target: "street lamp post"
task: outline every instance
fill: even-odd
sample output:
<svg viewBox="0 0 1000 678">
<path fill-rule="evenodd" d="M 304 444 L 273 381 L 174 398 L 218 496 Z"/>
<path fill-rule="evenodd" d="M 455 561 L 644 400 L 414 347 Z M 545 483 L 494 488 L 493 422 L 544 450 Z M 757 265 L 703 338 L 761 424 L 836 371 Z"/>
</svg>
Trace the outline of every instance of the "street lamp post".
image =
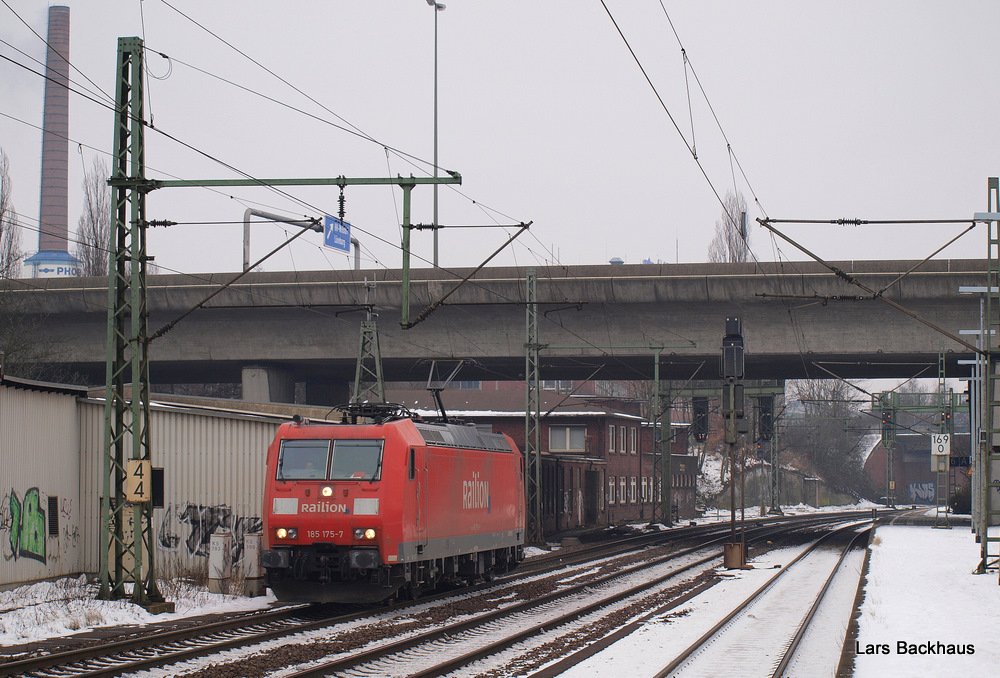
<svg viewBox="0 0 1000 678">
<path fill-rule="evenodd" d="M 437 14 L 446 8 L 445 4 L 432 0 L 426 0 L 427 4 L 434 9 L 434 100 L 433 123 L 434 128 L 433 135 L 433 178 L 438 178 L 438 25 Z M 433 266 L 438 267 L 438 186 L 433 184 Z"/>
</svg>

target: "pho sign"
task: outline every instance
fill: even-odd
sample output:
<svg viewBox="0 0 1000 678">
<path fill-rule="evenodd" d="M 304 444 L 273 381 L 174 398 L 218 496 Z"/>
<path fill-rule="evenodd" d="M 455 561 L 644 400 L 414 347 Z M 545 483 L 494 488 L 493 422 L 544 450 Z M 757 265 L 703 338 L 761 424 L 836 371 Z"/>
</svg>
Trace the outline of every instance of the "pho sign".
<svg viewBox="0 0 1000 678">
<path fill-rule="evenodd" d="M 950 434 L 931 434 L 931 468 L 932 472 L 947 472 L 949 468 L 949 461 L 951 450 Z"/>
</svg>

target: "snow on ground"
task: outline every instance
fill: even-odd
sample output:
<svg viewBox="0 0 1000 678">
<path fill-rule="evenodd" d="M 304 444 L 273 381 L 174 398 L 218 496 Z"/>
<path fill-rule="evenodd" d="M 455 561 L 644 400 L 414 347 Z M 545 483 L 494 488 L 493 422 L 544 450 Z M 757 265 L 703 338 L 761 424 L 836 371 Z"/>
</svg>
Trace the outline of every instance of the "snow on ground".
<svg viewBox="0 0 1000 678">
<path fill-rule="evenodd" d="M 768 581 L 776 577 L 806 546 L 798 546 L 773 550 L 748 562 L 752 569 L 728 571 L 720 567 L 718 571 L 724 578 L 720 583 L 676 609 L 651 619 L 635 632 L 563 674 L 572 677 L 581 677 L 610 674 L 638 678 L 655 675 L 677 655 L 706 632 L 722 618 L 736 601 L 744 599 Z M 770 676 L 771 668 L 764 666 L 734 666 L 734 675 L 751 676 L 758 668 L 760 675 Z M 761 622 L 758 634 L 766 634 L 771 625 Z M 819 553 L 818 558 L 837 559 L 834 553 Z M 849 595 L 853 602 L 854 593 L 853 588 Z M 761 641 L 765 640 L 763 635 L 758 635 Z"/>
<path fill-rule="evenodd" d="M 861 647 L 886 647 L 888 651 L 858 656 L 855 675 L 860 678 L 923 675 L 953 675 L 963 671 L 987 669 L 1000 663 L 1000 649 L 987 632 L 1000 606 L 1000 590 L 996 572 L 979 576 L 970 574 L 979 559 L 979 548 L 967 526 L 946 530 L 923 527 L 880 526 L 872 548 L 870 571 L 860 622 L 859 641 Z M 155 616 L 126 601 L 96 601 L 96 588 L 81 577 L 31 585 L 0 593 L 0 648 L 104 626 L 145 624 L 210 613 L 257 610 L 275 603 L 273 597 L 244 598 L 207 593 L 204 589 L 175 583 L 165 584 L 164 596 L 176 604 L 176 613 Z M 729 604 L 724 591 L 747 585 L 784 557 L 774 552 L 765 555 L 757 570 L 739 572 L 711 596 L 689 604 L 685 616 L 655 620 L 623 642 L 634 643 L 632 655 L 662 655 L 678 641 L 692 614 Z M 713 512 L 697 523 L 729 521 L 728 511 Z M 853 601 L 853 588 L 844 586 L 836 596 L 849 606 Z M 786 514 L 818 511 L 808 506 L 782 507 Z M 830 632 L 826 642 L 839 644 L 842 631 L 840 627 Z M 877 507 L 868 503 L 856 506 L 826 507 L 824 511 Z M 975 654 L 947 655 L 949 645 L 956 650 L 972 648 Z M 758 509 L 747 508 L 746 518 L 758 518 Z M 911 654 L 910 649 L 924 649 L 925 654 Z M 547 552 L 530 548 L 530 556 Z M 900 652 L 899 642 L 906 644 L 906 654 Z"/>
<path fill-rule="evenodd" d="M 871 561 L 859 623 L 858 652 L 869 651 L 856 657 L 854 678 L 885 678 L 960 675 L 973 671 L 988 675 L 1000 661 L 1000 645 L 995 644 L 995 621 L 1000 605 L 998 574 L 972 575 L 979 560 L 979 547 L 966 525 L 943 530 L 927 526 L 880 526 L 871 547 Z M 734 578 L 689 602 L 683 609 L 646 623 L 642 628 L 565 675 L 585 676 L 597 671 L 637 677 L 655 674 L 673 654 L 695 638 L 708 617 L 721 618 L 723 608 L 756 578 L 767 575 L 767 567 L 787 559 L 788 550 L 769 552 L 753 570 L 732 572 Z M 833 676 L 848 618 L 831 612 L 821 613 L 819 638 L 807 636 L 803 651 L 807 655 L 791 676 Z M 853 604 L 856 587 L 841 580 L 826 595 L 833 608 L 849 609 Z M 860 557 L 844 564 L 843 571 L 857 573 L 861 567 Z M 767 667 L 762 667 L 762 674 L 771 675 Z"/>
<path fill-rule="evenodd" d="M 884 526 L 878 529 L 871 550 L 870 570 L 859 625 L 858 645 L 861 651 L 870 649 L 873 654 L 860 654 L 855 661 L 855 678 L 889 678 L 919 675 L 932 676 L 990 674 L 1000 662 L 1000 646 L 996 641 L 995 625 L 1000 604 L 1000 588 L 996 571 L 982 575 L 971 575 L 979 561 L 979 548 L 968 528 L 936 529 L 929 527 Z"/>
<path fill-rule="evenodd" d="M 22 644 L 37 640 L 63 636 L 99 627 L 127 625 L 140 625 L 200 615 L 263 609 L 276 601 L 272 595 L 253 598 L 208 593 L 204 588 L 171 582 L 164 582 L 161 592 L 167 600 L 175 603 L 175 613 L 154 615 L 128 601 L 122 600 L 111 601 L 97 600 L 98 587 L 82 576 L 22 586 L 0 593 L 0 647 Z"/>
<path fill-rule="evenodd" d="M 791 505 L 785 505 L 780 508 L 784 515 L 799 515 L 811 513 L 836 512 L 864 510 L 885 508 L 881 505 L 875 504 L 867 500 L 863 500 L 856 504 L 835 506 L 815 507 L 803 504 Z M 704 516 L 691 520 L 682 520 L 677 523 L 678 526 L 687 526 L 689 522 L 701 525 L 719 522 L 728 522 L 732 519 L 728 509 L 708 508 Z M 750 506 L 742 510 L 737 509 L 736 514 L 737 522 L 742 518 L 753 519 L 764 517 L 775 517 L 760 511 L 760 507 Z M 666 529 L 663 525 L 659 525 L 662 529 Z"/>
<path fill-rule="evenodd" d="M 127 601 L 101 601 L 96 599 L 97 587 L 80 577 L 28 585 L 0 592 L 0 647 L 27 643 L 32 641 L 61 636 L 106 626 L 146 624 L 199 615 L 264 609 L 276 601 L 273 596 L 249 598 L 208 593 L 204 588 L 169 582 L 162 584 L 162 592 L 167 600 L 175 603 L 175 613 L 154 615 Z M 817 509 L 803 505 L 782 507 L 786 514 L 864 508 L 875 505 L 828 507 Z M 700 524 L 730 520 L 729 511 L 713 511 L 707 515 L 694 521 Z M 543 554 L 546 550 L 529 547 L 525 549 L 527 558 Z M 749 506 L 744 514 L 748 518 L 758 518 L 759 508 Z M 635 527 L 645 528 L 647 523 Z"/>
</svg>

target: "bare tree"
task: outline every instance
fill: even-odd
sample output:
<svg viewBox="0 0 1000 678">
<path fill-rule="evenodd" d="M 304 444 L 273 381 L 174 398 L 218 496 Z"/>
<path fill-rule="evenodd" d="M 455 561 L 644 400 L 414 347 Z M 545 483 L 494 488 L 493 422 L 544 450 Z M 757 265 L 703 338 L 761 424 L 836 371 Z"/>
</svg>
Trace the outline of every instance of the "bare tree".
<svg viewBox="0 0 1000 678">
<path fill-rule="evenodd" d="M 95 157 L 90 168 L 86 169 L 83 181 L 84 199 L 83 210 L 78 220 L 76 256 L 81 263 L 80 269 L 81 275 L 88 276 L 107 275 L 110 210 L 110 187 L 106 184 L 109 173 L 107 165 L 103 159 Z"/>
<path fill-rule="evenodd" d="M 868 481 L 863 471 L 864 459 L 863 438 L 872 428 L 868 418 L 861 411 L 861 405 L 852 388 L 844 381 L 833 379 L 807 379 L 787 382 L 789 394 L 800 406 L 786 413 L 783 442 L 804 467 L 822 477 L 832 489 L 846 493 L 863 495 L 869 493 Z"/>
<path fill-rule="evenodd" d="M 13 203 L 9 158 L 0 148 L 0 360 L 3 364 L 2 372 L 26 376 L 22 363 L 26 357 L 37 353 L 40 349 L 36 342 L 29 341 L 27 326 L 33 324 L 23 318 L 24 303 L 13 291 L 17 285 L 8 281 L 20 277 L 23 253 L 20 246 L 20 225 Z"/>
<path fill-rule="evenodd" d="M 0 279 L 19 277 L 21 266 L 22 252 L 20 246 L 20 229 L 12 198 L 12 189 L 9 170 L 8 155 L 0 148 Z"/>
<path fill-rule="evenodd" d="M 720 220 L 716 220 L 714 237 L 708 248 L 708 258 L 710 262 L 746 262 L 749 258 L 749 234 L 744 231 L 743 216 L 747 210 L 746 201 L 741 193 L 727 192 L 724 202 L 724 208 Z"/>
</svg>

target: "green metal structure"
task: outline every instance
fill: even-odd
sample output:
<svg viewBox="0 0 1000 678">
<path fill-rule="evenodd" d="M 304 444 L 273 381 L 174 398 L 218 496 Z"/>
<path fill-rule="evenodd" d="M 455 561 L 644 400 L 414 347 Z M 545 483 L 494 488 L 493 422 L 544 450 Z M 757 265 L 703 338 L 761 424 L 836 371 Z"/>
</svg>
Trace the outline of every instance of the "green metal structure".
<svg viewBox="0 0 1000 678">
<path fill-rule="evenodd" d="M 886 508 L 895 508 L 895 496 L 896 486 L 894 474 L 894 457 L 896 437 L 896 421 L 898 405 L 898 394 L 894 391 L 876 394 L 874 405 L 878 407 L 881 413 L 881 441 L 886 452 L 886 481 L 885 502 Z"/>
<path fill-rule="evenodd" d="M 995 526 L 1000 525 L 1000 419 L 997 415 L 1000 402 L 998 376 L 997 372 L 1000 367 L 1000 348 L 997 344 L 1000 330 L 1000 213 L 1000 179 L 990 176 L 987 189 L 987 213 L 976 217 L 987 224 L 988 264 L 986 289 L 985 361 L 985 374 L 982 380 L 984 391 L 980 401 L 982 409 L 982 437 L 979 442 L 978 461 L 975 471 L 980 477 L 980 502 L 977 531 L 980 542 L 980 560 L 975 572 L 982 573 L 995 569 L 1000 570 L 1000 535 Z"/>
<path fill-rule="evenodd" d="M 780 507 L 779 474 L 778 468 L 779 452 L 778 427 L 775 420 L 773 437 L 769 443 L 769 458 L 771 467 L 770 476 L 770 497 L 771 507 L 769 512 L 776 515 L 782 515 Z M 764 396 L 779 397 L 783 398 L 785 393 L 785 380 L 753 380 L 742 385 L 744 397 L 750 399 L 758 399 Z M 705 397 L 719 400 L 721 409 L 729 411 L 723 401 L 724 395 L 720 397 L 720 384 L 716 382 L 709 383 L 703 382 L 695 385 L 687 385 L 673 389 L 671 393 L 674 398 L 684 398 Z M 728 417 L 724 418 L 725 426 L 729 426 Z"/>
<path fill-rule="evenodd" d="M 768 441 L 769 449 L 769 460 L 771 468 L 770 477 L 770 507 L 768 513 L 772 515 L 783 515 L 780 503 L 780 479 L 779 456 L 779 434 L 778 417 L 774 417 L 772 440 Z"/>
<path fill-rule="evenodd" d="M 525 460 L 525 489 L 527 518 L 526 539 L 527 543 L 541 543 L 543 539 L 540 443 L 541 425 L 540 394 L 540 352 L 545 349 L 578 349 L 579 345 L 553 345 L 539 342 L 537 303 L 537 277 L 534 268 L 526 271 L 526 303 L 525 381 L 526 385 L 525 418 L 525 443 L 523 452 Z M 602 349 L 623 349 L 651 351 L 654 355 L 654 401 L 653 405 L 654 455 L 658 453 L 660 462 L 653 465 L 654 472 L 653 483 L 655 488 L 659 475 L 664 522 L 669 525 L 671 494 L 670 483 L 665 480 L 671 478 L 670 455 L 662 453 L 662 440 L 657 440 L 656 432 L 663 425 L 669 447 L 669 396 L 665 404 L 661 398 L 660 379 L 660 357 L 666 346 L 601 346 Z M 658 505 L 654 502 L 653 517 L 654 522 Z M 663 424 L 664 408 L 667 412 L 666 425 Z"/>
<path fill-rule="evenodd" d="M 411 192 L 417 185 L 462 184 L 461 175 L 457 172 L 449 172 L 449 177 L 388 177 L 360 178 L 343 176 L 328 178 L 211 179 L 183 180 L 150 180 L 145 183 L 147 190 L 153 190 L 158 188 L 242 186 L 246 187 L 315 186 L 337 186 L 341 188 L 354 185 L 397 185 L 403 190 L 402 215 L 402 293 L 401 326 L 405 329 L 411 327 L 410 318 L 409 294 L 410 288 L 411 231 L 415 228 L 411 221 Z"/>
<path fill-rule="evenodd" d="M 654 463 L 653 468 L 653 488 L 660 487 L 660 497 L 659 512 L 657 504 L 654 500 L 651 523 L 655 522 L 658 512 L 662 523 L 668 527 L 672 525 L 672 512 L 671 421 L 672 395 L 669 388 L 665 399 L 661 398 L 661 388 L 660 365 L 662 349 L 656 348 L 654 352 L 654 377 L 652 410 L 653 444 Z"/>
<path fill-rule="evenodd" d="M 145 177 L 143 112 L 143 48 L 141 39 L 133 37 L 118 40 L 114 164 L 111 180 L 113 199 L 109 240 L 107 353 L 104 441 L 101 508 L 100 599 L 128 598 L 142 606 L 164 602 L 156 584 L 153 553 L 152 507 L 150 500 L 130 502 L 125 490 L 129 460 L 144 462 L 149 469 L 152 462 L 149 425 L 148 340 L 146 296 L 146 226 L 145 199 L 148 186 Z"/>
<path fill-rule="evenodd" d="M 536 298 L 536 271 L 530 268 L 526 274 L 526 358 L 525 369 L 526 391 L 525 422 L 525 448 L 523 452 L 525 462 L 526 535 L 526 543 L 541 543 L 543 538 L 541 499 L 540 422 L 541 415 L 540 408 L 539 352 L 542 347 L 538 342 L 537 305 Z"/>
<path fill-rule="evenodd" d="M 149 423 L 149 342 L 146 279 L 147 260 L 146 241 L 146 194 L 154 189 L 175 187 L 328 185 L 343 188 L 349 185 L 397 185 L 403 189 L 402 284 L 402 327 L 409 327 L 410 237 L 411 228 L 410 209 L 412 189 L 421 184 L 461 184 L 461 175 L 451 171 L 447 177 L 350 178 L 266 179 L 150 180 L 145 177 L 145 146 L 143 42 L 139 37 L 122 37 L 118 41 L 113 173 L 109 181 L 113 194 L 109 241 L 106 391 L 102 473 L 100 571 L 100 599 L 130 598 L 133 602 L 148 607 L 164 603 L 157 587 L 154 568 L 151 495 L 137 496 L 127 492 L 128 473 L 149 473 L 152 468 Z M 361 356 L 378 357 L 377 332 L 370 317 L 362 324 Z M 375 385 L 381 384 L 380 360 L 372 368 Z"/>
<path fill-rule="evenodd" d="M 366 299 L 366 317 L 361 324 L 360 340 L 354 385 L 351 399 L 351 403 L 385 403 L 385 394 L 379 338 L 376 317 L 370 304 Z M 366 294 L 374 286 L 366 281 Z"/>
<path fill-rule="evenodd" d="M 954 439 L 952 422 L 953 402 L 953 394 L 946 389 L 945 370 L 945 354 L 940 352 L 938 364 L 938 408 L 940 412 L 940 420 L 938 426 L 939 436 L 946 436 L 947 445 L 942 444 L 942 449 L 948 448 L 948 458 L 940 459 L 941 455 L 936 458 L 933 443 L 931 451 L 935 475 L 935 519 L 934 528 L 950 529 L 950 511 L 948 505 L 951 494 L 950 446 Z"/>
</svg>

